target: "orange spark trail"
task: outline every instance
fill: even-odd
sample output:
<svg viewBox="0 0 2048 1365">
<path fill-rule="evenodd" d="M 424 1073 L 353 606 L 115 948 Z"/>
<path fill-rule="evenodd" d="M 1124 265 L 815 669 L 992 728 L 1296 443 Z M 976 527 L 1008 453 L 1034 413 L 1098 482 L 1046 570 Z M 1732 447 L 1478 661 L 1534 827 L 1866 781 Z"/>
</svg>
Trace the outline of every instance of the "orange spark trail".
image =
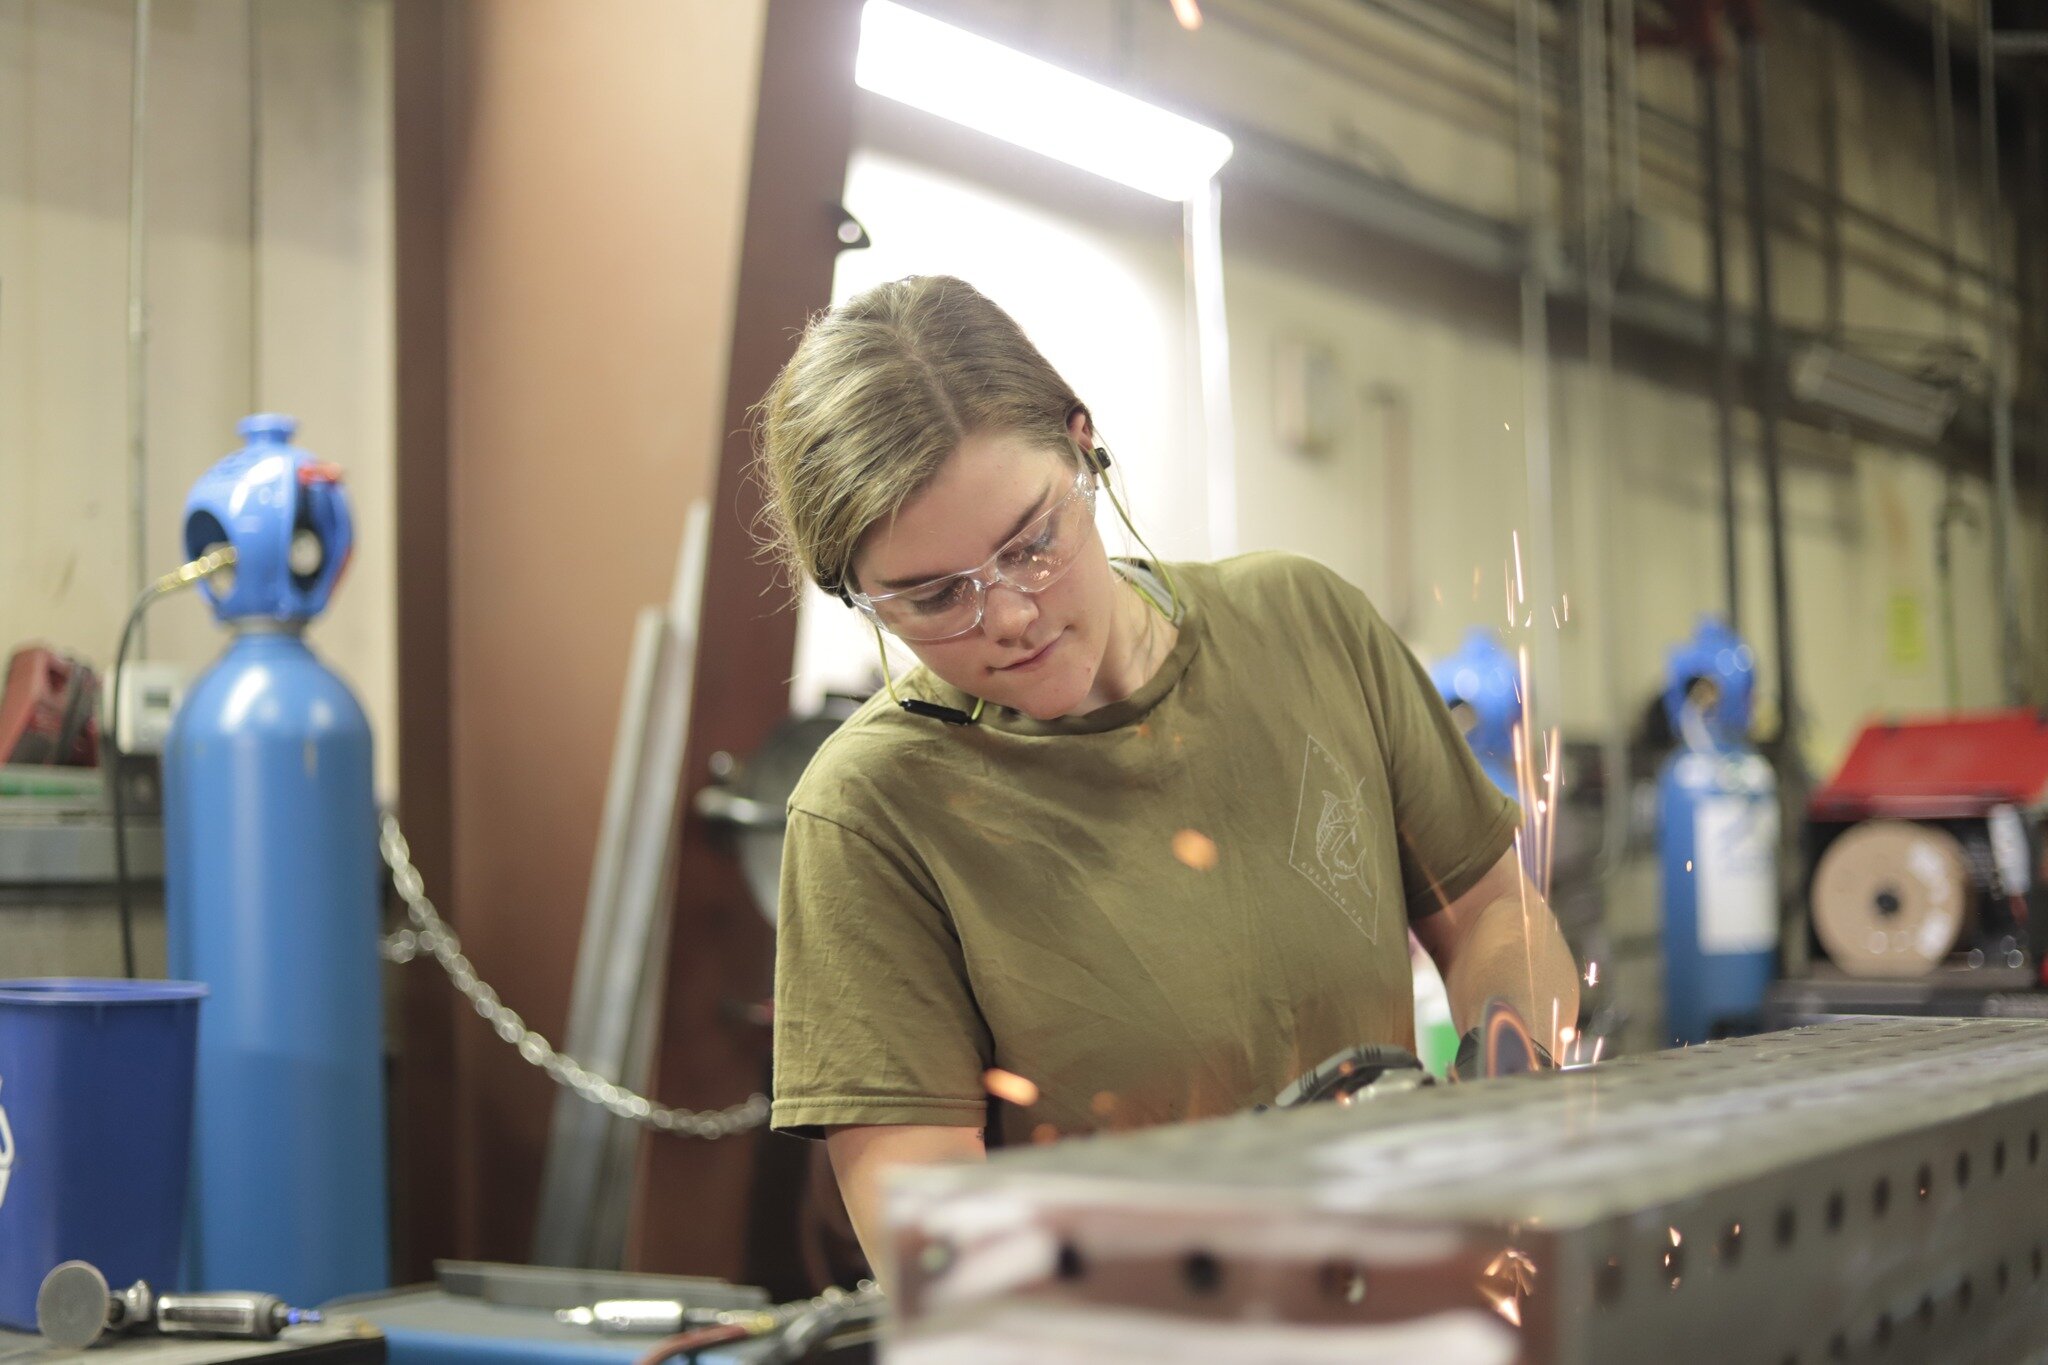
<svg viewBox="0 0 2048 1365">
<path fill-rule="evenodd" d="M 1029 1107 L 1038 1103 L 1040 1096 L 1039 1088 L 1029 1079 L 1000 1068 L 989 1068 L 983 1075 L 985 1089 L 999 1099 L 1019 1107 Z"/>
</svg>

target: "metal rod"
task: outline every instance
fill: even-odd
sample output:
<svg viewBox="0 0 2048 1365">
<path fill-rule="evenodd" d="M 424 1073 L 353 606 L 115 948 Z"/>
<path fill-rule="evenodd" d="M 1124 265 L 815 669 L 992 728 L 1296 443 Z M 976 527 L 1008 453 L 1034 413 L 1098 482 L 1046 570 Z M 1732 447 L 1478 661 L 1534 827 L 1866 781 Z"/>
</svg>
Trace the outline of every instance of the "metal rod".
<svg viewBox="0 0 2048 1365">
<path fill-rule="evenodd" d="M 1722 527 L 1725 617 L 1732 629 L 1740 633 L 1742 612 L 1735 458 L 1735 408 L 1738 373 L 1732 343 L 1727 278 L 1726 195 L 1723 177 L 1723 122 L 1720 98 L 1720 77 L 1716 53 L 1703 52 L 1695 65 L 1702 112 L 1701 154 L 1704 176 L 1703 208 L 1707 233 L 1710 277 L 1710 315 L 1714 361 L 1712 388 L 1715 412 Z"/>
<path fill-rule="evenodd" d="M 1773 291 L 1765 133 L 1765 53 L 1761 34 L 1752 17 L 1738 25 L 1741 72 L 1741 110 L 1744 140 L 1745 206 L 1752 251 L 1754 294 L 1752 312 L 1759 446 L 1762 457 L 1770 538 L 1772 586 L 1781 717 L 1781 746 L 1787 771 L 1804 771 L 1798 758 L 1801 723 L 1788 570 L 1779 420 L 1783 405 L 1783 383 Z"/>
<path fill-rule="evenodd" d="M 2002 290 L 1996 284 L 1988 291 L 1987 336 L 1994 484 L 1992 553 L 2001 628 L 2003 699 L 2009 707 L 2025 701 L 2024 659 L 2019 614 L 2019 591 L 2013 555 L 2015 499 L 2011 381 Z M 1990 0 L 1978 0 L 1979 82 L 1982 194 L 1987 275 L 1999 282 L 2005 236 L 2001 219 L 1994 41 Z"/>
<path fill-rule="evenodd" d="M 133 592 L 140 595 L 150 582 L 148 549 L 147 406 L 146 227 L 146 106 L 151 0 L 135 0 L 133 11 L 127 283 L 127 373 L 131 574 Z M 135 647 L 139 655 L 147 655 L 147 626 L 138 622 Z"/>
</svg>

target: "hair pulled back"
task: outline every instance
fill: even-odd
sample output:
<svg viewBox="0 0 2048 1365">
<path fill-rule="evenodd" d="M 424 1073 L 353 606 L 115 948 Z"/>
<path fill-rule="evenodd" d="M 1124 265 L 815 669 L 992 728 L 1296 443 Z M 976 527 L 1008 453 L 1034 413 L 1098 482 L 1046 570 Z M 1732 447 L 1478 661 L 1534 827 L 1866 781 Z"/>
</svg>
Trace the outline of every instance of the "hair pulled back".
<svg viewBox="0 0 2048 1365">
<path fill-rule="evenodd" d="M 764 486 L 766 545 L 793 571 L 831 591 L 851 586 L 851 561 L 863 533 L 875 523 L 894 514 L 935 476 L 943 463 L 970 435 L 1008 431 L 1079 460 L 1066 424 L 1082 402 L 1007 313 L 962 279 L 945 276 L 914 276 L 876 286 L 812 320 L 756 410 L 757 470 Z"/>
</svg>

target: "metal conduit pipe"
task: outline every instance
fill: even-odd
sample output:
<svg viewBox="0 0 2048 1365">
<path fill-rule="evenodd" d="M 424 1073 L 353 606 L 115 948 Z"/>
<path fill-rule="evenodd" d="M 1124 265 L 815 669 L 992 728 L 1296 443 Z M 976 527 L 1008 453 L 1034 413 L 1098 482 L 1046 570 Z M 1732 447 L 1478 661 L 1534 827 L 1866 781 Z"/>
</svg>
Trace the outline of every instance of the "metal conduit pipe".
<svg viewBox="0 0 2048 1365">
<path fill-rule="evenodd" d="M 1947 11 L 1936 6 L 1933 16 L 1932 54 L 1935 101 L 1938 227 L 1944 261 L 1943 338 L 1950 347 L 1960 347 L 1960 284 L 1957 209 L 1960 193 L 1956 146 L 1952 51 Z M 1936 512 L 1935 549 L 1943 661 L 1944 703 L 1951 712 L 1960 708 L 1960 658 L 1955 607 L 1951 525 L 1968 511 L 1960 496 L 1961 477 L 1953 461 L 1946 459 L 1942 501 Z"/>
<path fill-rule="evenodd" d="M 1555 230 L 1549 208 L 1545 168 L 1542 93 L 1542 57 L 1537 0 L 1516 0 L 1518 127 L 1517 190 L 1525 226 L 1520 288 L 1523 436 L 1529 519 L 1529 569 L 1539 601 L 1557 592 L 1550 400 L 1551 375 L 1548 312 L 1551 267 L 1556 254 Z M 1525 724 L 1534 735 L 1537 706 L 1555 706 L 1562 689 L 1556 633 L 1538 631 L 1532 648 L 1533 698 L 1524 698 Z"/>
<path fill-rule="evenodd" d="M 1625 854 L 1629 827 L 1628 780 L 1621 640 L 1626 616 L 1621 575 L 1617 565 L 1620 518 L 1616 510 L 1616 493 L 1621 481 L 1618 448 L 1609 426 L 1615 403 L 1614 319 L 1616 274 L 1613 247 L 1613 189 L 1609 142 L 1612 125 L 1608 87 L 1607 0 L 1577 0 L 1578 38 L 1577 60 L 1581 231 L 1591 397 L 1582 421 L 1582 448 L 1594 463 L 1601 532 L 1596 538 L 1595 558 L 1600 619 L 1600 667 L 1607 719 L 1600 738 L 1605 798 L 1598 872 L 1611 891 Z"/>
<path fill-rule="evenodd" d="M 1714 368 L 1712 386 L 1715 413 L 1724 577 L 1724 614 L 1731 628 L 1740 633 L 1742 613 L 1735 463 L 1735 407 L 1738 373 L 1732 342 L 1727 281 L 1726 200 L 1723 173 L 1724 144 L 1718 54 L 1709 47 L 1696 54 L 1696 78 L 1703 115 L 1700 152 L 1704 174 L 1703 214 L 1707 233 L 1710 283 L 1709 300 Z"/>
<path fill-rule="evenodd" d="M 1781 785 L 1804 779 L 1799 744 L 1802 729 L 1790 597 L 1779 429 L 1784 381 L 1773 292 L 1765 133 L 1765 54 L 1756 0 L 1733 7 L 1740 58 L 1740 84 L 1748 224 L 1753 262 L 1753 350 L 1756 360 L 1757 406 L 1770 538 L 1772 590 L 1781 717 Z"/>
<path fill-rule="evenodd" d="M 1992 553 L 2001 629 L 2002 679 L 2005 704 L 2016 707 L 2025 701 L 2024 653 L 2019 616 L 2019 594 L 2014 552 L 2015 492 L 2011 379 L 2002 290 L 1990 290 L 1987 334 L 1995 500 L 1992 519 Z M 1988 273 L 1997 280 L 2005 236 L 2000 216 L 2000 186 L 1994 43 L 1990 0 L 1978 0 L 1979 96 L 1984 236 Z"/>
<path fill-rule="evenodd" d="M 127 405 L 130 476 L 129 493 L 132 591 L 139 596 L 152 577 L 147 547 L 148 509 L 147 451 L 146 162 L 148 48 L 151 25 L 151 0 L 134 0 L 133 15 L 129 188 L 127 236 Z M 147 656 L 147 620 L 137 623 L 134 646 L 139 657 Z"/>
<path fill-rule="evenodd" d="M 1513 31 L 1497 12 L 1472 4 L 1470 0 L 1428 0 L 1421 10 L 1413 0 L 1352 0 L 1357 4 L 1396 20 L 1506 74 L 1512 74 L 1519 60 Z M 1839 214 L 1845 220 L 1906 249 L 1937 261 L 1942 259 L 1940 244 L 1874 210 L 1836 195 L 1787 167 L 1766 164 L 1766 175 L 1772 189 L 1793 203 Z M 1663 150 L 1690 158 L 1702 131 L 1696 123 L 1672 111 L 1639 101 L 1636 112 L 1644 145 L 1654 140 Z M 1975 262 L 1962 262 L 1962 274 L 1993 289 L 2009 289 L 2011 284 Z M 1565 91 L 1561 77 L 1547 76 L 1545 91 L 1561 94 Z M 1453 23 L 1463 29 L 1464 38 L 1451 31 Z"/>
</svg>

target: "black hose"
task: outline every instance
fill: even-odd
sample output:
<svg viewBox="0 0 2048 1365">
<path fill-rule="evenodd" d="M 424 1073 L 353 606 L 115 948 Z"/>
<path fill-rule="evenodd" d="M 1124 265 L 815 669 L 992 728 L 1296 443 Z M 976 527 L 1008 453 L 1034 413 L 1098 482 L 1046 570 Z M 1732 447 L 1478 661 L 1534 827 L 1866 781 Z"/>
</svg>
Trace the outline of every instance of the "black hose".
<svg viewBox="0 0 2048 1365">
<path fill-rule="evenodd" d="M 128 616 L 121 635 L 110 682 L 110 723 L 102 734 L 111 799 L 116 875 L 116 888 L 124 975 L 131 980 L 136 976 L 131 883 L 126 837 L 125 798 L 119 738 L 122 688 L 126 660 L 137 626 L 151 603 L 162 593 L 160 587 L 154 584 L 138 597 Z"/>
</svg>

